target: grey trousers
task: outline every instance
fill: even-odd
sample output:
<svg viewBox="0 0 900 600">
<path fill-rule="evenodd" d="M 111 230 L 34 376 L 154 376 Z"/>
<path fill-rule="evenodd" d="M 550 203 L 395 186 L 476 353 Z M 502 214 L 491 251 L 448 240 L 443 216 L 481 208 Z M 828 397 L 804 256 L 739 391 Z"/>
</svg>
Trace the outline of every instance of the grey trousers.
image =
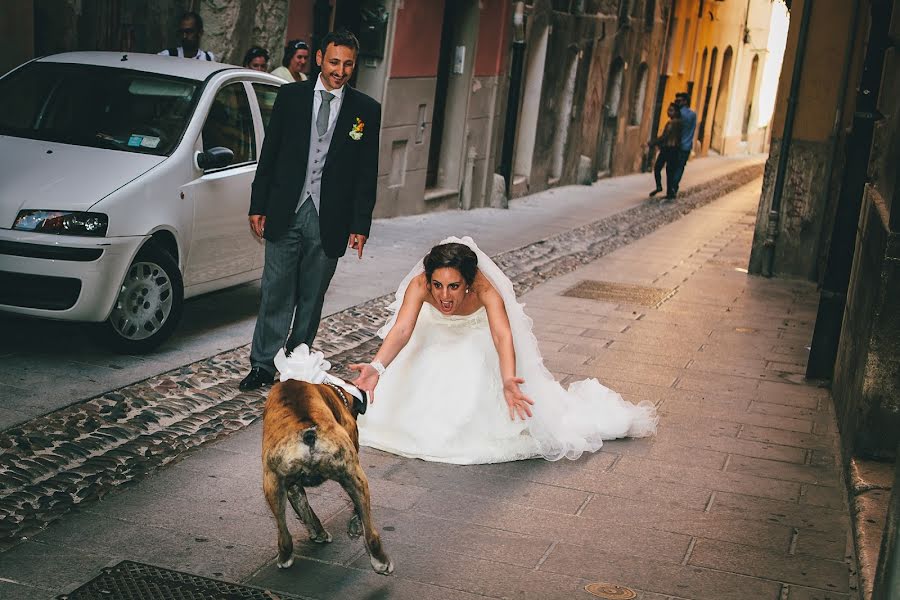
<svg viewBox="0 0 900 600">
<path fill-rule="evenodd" d="M 311 201 L 306 201 L 292 217 L 287 233 L 276 241 L 266 241 L 264 267 L 261 285 L 261 299 L 258 317 L 254 332 L 250 357 L 251 367 L 259 367 L 274 375 L 274 358 L 280 348 L 290 351 L 303 342 L 311 347 L 317 332 L 326 291 L 335 271 L 338 259 L 326 256 L 322 248 L 318 215 Z"/>
</svg>

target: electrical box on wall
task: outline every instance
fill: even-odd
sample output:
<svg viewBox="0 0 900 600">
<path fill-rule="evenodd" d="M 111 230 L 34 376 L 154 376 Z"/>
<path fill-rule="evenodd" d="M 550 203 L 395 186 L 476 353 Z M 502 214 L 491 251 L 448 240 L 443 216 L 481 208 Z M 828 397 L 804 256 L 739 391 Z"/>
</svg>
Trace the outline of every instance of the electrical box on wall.
<svg viewBox="0 0 900 600">
<path fill-rule="evenodd" d="M 358 38 L 360 45 L 360 56 L 380 59 L 384 57 L 384 52 L 386 43 L 388 20 L 388 12 L 382 5 L 372 8 L 362 9 L 360 13 L 360 29 Z"/>
<path fill-rule="evenodd" d="M 455 46 L 453 68 L 452 70 L 454 74 L 463 74 L 465 69 L 465 60 L 466 46 Z"/>
</svg>

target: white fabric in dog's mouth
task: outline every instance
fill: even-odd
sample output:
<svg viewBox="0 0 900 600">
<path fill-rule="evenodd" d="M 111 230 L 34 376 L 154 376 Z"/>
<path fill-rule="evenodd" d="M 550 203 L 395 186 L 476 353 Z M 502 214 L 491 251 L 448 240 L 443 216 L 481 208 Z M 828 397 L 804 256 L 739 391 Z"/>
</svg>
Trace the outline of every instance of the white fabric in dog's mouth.
<svg viewBox="0 0 900 600">
<path fill-rule="evenodd" d="M 289 379 L 297 380 L 315 384 L 330 383 L 343 389 L 362 402 L 366 401 L 358 388 L 329 373 L 331 366 L 330 362 L 325 359 L 323 353 L 319 351 L 310 352 L 309 347 L 303 342 L 291 352 L 290 356 L 286 355 L 284 349 L 280 349 L 274 359 L 274 364 L 279 373 L 279 380 L 283 382 Z"/>
</svg>

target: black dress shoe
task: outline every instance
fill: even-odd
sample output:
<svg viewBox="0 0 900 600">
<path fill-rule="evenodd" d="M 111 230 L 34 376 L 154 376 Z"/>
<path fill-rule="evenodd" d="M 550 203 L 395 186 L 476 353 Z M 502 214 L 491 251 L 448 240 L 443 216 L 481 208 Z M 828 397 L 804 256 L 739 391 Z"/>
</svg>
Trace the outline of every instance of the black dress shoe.
<svg viewBox="0 0 900 600">
<path fill-rule="evenodd" d="M 260 367 L 253 367 L 248 375 L 240 382 L 239 387 L 240 391 L 250 391 L 273 383 L 274 376 L 264 369 Z"/>
</svg>

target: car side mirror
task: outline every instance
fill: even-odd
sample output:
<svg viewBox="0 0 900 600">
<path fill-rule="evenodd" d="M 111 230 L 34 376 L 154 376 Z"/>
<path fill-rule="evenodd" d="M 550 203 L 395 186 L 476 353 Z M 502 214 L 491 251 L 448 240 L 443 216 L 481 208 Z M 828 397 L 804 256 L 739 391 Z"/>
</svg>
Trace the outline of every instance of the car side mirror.
<svg viewBox="0 0 900 600">
<path fill-rule="evenodd" d="M 196 163 L 199 168 L 204 171 L 214 169 L 222 168 L 228 166 L 234 160 L 234 154 L 230 149 L 223 147 L 214 147 L 204 152 L 198 152 L 196 155 Z"/>
</svg>

